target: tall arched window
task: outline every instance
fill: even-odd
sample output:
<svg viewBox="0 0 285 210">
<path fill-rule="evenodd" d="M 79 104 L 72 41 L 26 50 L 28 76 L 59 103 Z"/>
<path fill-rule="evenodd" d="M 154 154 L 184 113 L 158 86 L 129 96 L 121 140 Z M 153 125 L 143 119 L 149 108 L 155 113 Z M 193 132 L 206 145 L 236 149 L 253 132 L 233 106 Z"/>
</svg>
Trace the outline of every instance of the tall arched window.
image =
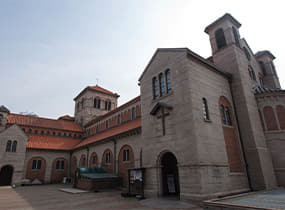
<svg viewBox="0 0 285 210">
<path fill-rule="evenodd" d="M 259 64 L 261 68 L 262 72 L 265 77 L 266 74 L 266 70 L 265 65 L 263 61 L 259 61 Z"/>
<path fill-rule="evenodd" d="M 237 31 L 235 27 L 232 27 L 233 33 L 235 40 L 236 45 L 239 47 L 240 47 L 239 38 Z"/>
<path fill-rule="evenodd" d="M 153 90 L 153 98 L 156 99 L 158 98 L 159 94 L 158 81 L 156 77 L 155 76 L 152 80 Z"/>
<path fill-rule="evenodd" d="M 159 80 L 160 92 L 160 96 L 164 96 L 165 94 L 165 90 L 164 77 L 162 73 L 160 73 L 159 76 Z"/>
<path fill-rule="evenodd" d="M 17 141 L 13 141 L 12 148 L 12 152 L 16 152 L 17 146 Z"/>
<path fill-rule="evenodd" d="M 218 49 L 220 49 L 225 46 L 226 46 L 226 42 L 223 29 L 221 28 L 219 29 L 215 32 L 215 36 Z"/>
<path fill-rule="evenodd" d="M 105 101 L 105 110 L 109 109 L 108 108 L 108 103 L 109 102 Z"/>
<path fill-rule="evenodd" d="M 248 60 L 249 62 L 251 58 L 251 57 L 248 51 L 244 46 L 243 48 L 244 52 Z"/>
<path fill-rule="evenodd" d="M 101 100 L 99 98 L 97 101 L 97 108 L 100 109 L 101 105 Z"/>
<path fill-rule="evenodd" d="M 93 104 L 94 108 L 97 108 L 97 99 L 95 97 L 94 102 L 94 106 Z"/>
<path fill-rule="evenodd" d="M 210 120 L 209 115 L 208 107 L 207 102 L 208 101 L 204 98 L 202 99 L 203 103 L 203 114 L 204 120 Z"/>
<path fill-rule="evenodd" d="M 225 108 L 226 123 L 228 125 L 232 125 L 232 122 L 230 112 L 228 107 Z"/>
<path fill-rule="evenodd" d="M 111 102 L 108 102 L 108 110 L 111 110 Z"/>
<path fill-rule="evenodd" d="M 106 120 L 105 127 L 106 125 L 106 129 L 109 128 L 109 120 Z"/>
<path fill-rule="evenodd" d="M 166 89 L 167 93 L 170 93 L 171 91 L 171 85 L 170 74 L 170 70 L 168 70 L 170 69 L 166 70 L 165 74 L 166 78 Z"/>
<path fill-rule="evenodd" d="M 220 108 L 222 116 L 222 120 L 223 124 L 226 124 L 226 118 L 225 113 L 225 109 L 223 105 L 221 105 Z"/>
<path fill-rule="evenodd" d="M 9 139 L 6 145 L 6 152 L 10 152 L 11 151 L 11 147 L 12 141 L 10 140 Z"/>
</svg>

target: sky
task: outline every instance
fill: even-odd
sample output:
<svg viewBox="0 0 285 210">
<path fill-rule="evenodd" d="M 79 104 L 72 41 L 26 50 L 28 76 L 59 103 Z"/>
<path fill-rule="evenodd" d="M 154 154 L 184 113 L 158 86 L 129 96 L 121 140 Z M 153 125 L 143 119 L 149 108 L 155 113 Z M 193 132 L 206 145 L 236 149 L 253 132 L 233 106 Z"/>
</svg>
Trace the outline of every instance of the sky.
<svg viewBox="0 0 285 210">
<path fill-rule="evenodd" d="M 0 99 L 0 105 L 5 105 L 12 113 L 27 112 L 33 112 L 42 117 L 55 118 L 67 114 L 74 116 L 74 97 L 87 86 L 98 85 L 119 94 L 119 106 L 140 94 L 138 79 L 157 48 L 167 48 L 186 47 L 206 58 L 212 55 L 208 36 L 204 31 L 205 27 L 226 13 L 232 14 L 242 25 L 239 31 L 241 36 L 245 38 L 254 53 L 261 50 L 270 50 L 275 57 L 275 65 L 282 87 L 285 87 L 285 58 L 284 31 L 284 23 L 285 17 L 283 1 L 245 0 L 234 1 L 230 0 L 205 1 L 179 0 L 110 0 L 106 1 L 98 0 L 24 0 L 0 0 Z"/>
</svg>

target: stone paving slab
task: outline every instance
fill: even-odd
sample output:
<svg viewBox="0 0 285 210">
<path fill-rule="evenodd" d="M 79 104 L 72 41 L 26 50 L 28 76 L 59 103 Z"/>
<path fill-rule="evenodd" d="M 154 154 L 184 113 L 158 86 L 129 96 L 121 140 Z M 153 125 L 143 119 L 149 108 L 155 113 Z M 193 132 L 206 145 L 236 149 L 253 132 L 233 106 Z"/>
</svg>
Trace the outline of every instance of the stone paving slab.
<svg viewBox="0 0 285 210">
<path fill-rule="evenodd" d="M 74 194 L 81 193 L 87 193 L 88 191 L 78 189 L 74 188 L 58 188 L 59 191 L 70 193 Z"/>
<path fill-rule="evenodd" d="M 71 194 L 73 193 L 67 193 L 57 190 L 60 188 L 68 188 L 72 189 L 70 185 L 62 185 L 44 185 L 28 186 L 13 188 L 0 188 L 0 209 L 7 210 L 19 210 L 17 209 L 26 210 L 41 210 L 45 209 L 56 210 L 63 210 L 67 209 L 78 210 L 105 209 L 115 210 L 124 209 L 139 209 L 143 210 L 158 209 L 183 209 L 179 204 L 180 200 L 175 204 L 160 203 L 160 205 L 153 206 L 151 205 L 145 205 L 135 198 L 133 197 L 129 198 L 125 198 L 121 196 L 120 191 L 103 191 L 96 193 L 92 192 L 80 193 Z M 188 209 L 195 210 L 197 209 L 197 207 L 191 208 L 190 205 Z M 155 201 L 152 202 L 156 203 Z"/>
<path fill-rule="evenodd" d="M 270 210 L 274 209 L 285 210 L 285 189 L 276 189 L 278 190 L 267 191 L 263 191 L 245 194 L 229 197 L 230 198 L 217 199 L 210 201 L 204 202 L 206 205 L 205 206 L 227 207 L 227 209 L 266 209 Z M 209 205 L 207 205 L 208 202 Z M 207 208 L 210 209 L 212 208 Z"/>
</svg>

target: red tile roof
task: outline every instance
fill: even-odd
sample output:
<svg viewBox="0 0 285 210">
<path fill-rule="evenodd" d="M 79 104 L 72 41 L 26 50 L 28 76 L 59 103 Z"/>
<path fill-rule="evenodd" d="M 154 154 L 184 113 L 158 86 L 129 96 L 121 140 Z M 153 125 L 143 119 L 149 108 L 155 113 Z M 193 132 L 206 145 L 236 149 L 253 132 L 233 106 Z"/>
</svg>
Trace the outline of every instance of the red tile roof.
<svg viewBox="0 0 285 210">
<path fill-rule="evenodd" d="M 137 128 L 141 127 L 141 118 L 136 118 L 138 119 L 133 120 L 115 127 L 109 129 L 105 131 L 94 135 L 82 141 L 82 142 L 75 146 L 75 148 L 78 148 L 95 142 L 106 139 L 113 136 L 129 131 Z"/>
<path fill-rule="evenodd" d="M 63 115 L 65 116 L 61 116 L 57 119 L 59 120 L 63 120 L 74 121 L 74 117 L 72 117 L 68 115 Z"/>
<path fill-rule="evenodd" d="M 80 126 L 76 123 L 71 121 L 62 120 L 58 120 L 43 118 L 31 116 L 16 114 L 11 113 L 11 114 L 8 115 L 8 123 L 11 124 L 16 124 L 22 126 L 28 126 L 45 128 L 56 129 L 65 130 L 69 131 L 82 132 L 82 130 Z"/>
<path fill-rule="evenodd" d="M 37 149 L 41 149 L 60 150 L 70 150 L 82 140 L 78 139 L 75 139 L 62 137 L 46 136 L 32 135 L 28 135 L 29 139 L 29 140 L 27 143 L 27 148 Z"/>
<path fill-rule="evenodd" d="M 97 85 L 95 86 L 88 87 L 91 89 L 99 92 L 100 92 L 110 95 L 116 96 L 117 98 L 118 94 L 114 93 L 103 88 Z"/>
<path fill-rule="evenodd" d="M 93 86 L 88 86 L 79 93 L 74 99 L 75 100 L 84 93 L 84 92 L 88 90 L 95 91 L 109 95 L 116 97 L 118 97 L 120 96 L 116 93 L 114 93 L 101 87 L 97 85 Z"/>
</svg>

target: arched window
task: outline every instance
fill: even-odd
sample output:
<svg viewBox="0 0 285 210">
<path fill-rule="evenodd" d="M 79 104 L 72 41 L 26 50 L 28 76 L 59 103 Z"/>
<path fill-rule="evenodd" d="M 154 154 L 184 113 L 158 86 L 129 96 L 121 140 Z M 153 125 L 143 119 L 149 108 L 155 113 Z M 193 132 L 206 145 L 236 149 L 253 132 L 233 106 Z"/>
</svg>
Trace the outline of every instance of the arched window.
<svg viewBox="0 0 285 210">
<path fill-rule="evenodd" d="M 121 123 L 121 117 L 120 113 L 117 117 L 117 124 L 120 125 Z"/>
<path fill-rule="evenodd" d="M 239 47 L 240 47 L 239 37 L 237 31 L 235 27 L 232 27 L 233 33 L 235 40 L 236 45 Z"/>
<path fill-rule="evenodd" d="M 209 115 L 208 107 L 207 102 L 208 101 L 204 98 L 202 99 L 203 101 L 203 114 L 204 120 L 210 120 Z"/>
<path fill-rule="evenodd" d="M 96 133 L 100 132 L 99 131 L 99 125 L 97 123 L 96 128 Z"/>
<path fill-rule="evenodd" d="M 221 28 L 219 29 L 215 32 L 215 36 L 218 49 L 220 49 L 225 46 L 226 46 L 226 42 L 223 29 Z"/>
<path fill-rule="evenodd" d="M 170 93 L 171 91 L 171 85 L 170 74 L 170 70 L 168 70 L 170 69 L 166 70 L 165 74 L 166 78 L 166 89 L 167 93 Z"/>
<path fill-rule="evenodd" d="M 105 110 L 108 110 L 108 103 L 109 102 L 105 101 Z"/>
<path fill-rule="evenodd" d="M 44 131 L 42 129 L 41 134 L 44 135 Z"/>
<path fill-rule="evenodd" d="M 132 119 L 133 121 L 136 117 L 136 112 L 135 107 L 132 107 Z"/>
<path fill-rule="evenodd" d="M 41 160 L 36 160 L 34 159 L 32 163 L 32 169 L 36 170 L 40 170 L 41 168 Z"/>
<path fill-rule="evenodd" d="M 29 129 L 28 132 L 30 135 L 32 133 L 32 129 Z"/>
<path fill-rule="evenodd" d="M 130 153 L 129 149 L 125 149 L 124 151 L 123 149 L 123 161 L 129 161 L 130 159 Z"/>
<path fill-rule="evenodd" d="M 165 88 L 164 77 L 162 73 L 160 73 L 159 76 L 159 80 L 160 92 L 160 96 L 164 96 L 165 94 Z"/>
<path fill-rule="evenodd" d="M 6 152 L 10 152 L 11 151 L 11 147 L 12 141 L 10 140 L 9 139 L 6 145 Z"/>
<path fill-rule="evenodd" d="M 55 136 L 56 134 L 56 132 L 53 132 L 52 135 Z"/>
<path fill-rule="evenodd" d="M 97 108 L 100 109 L 101 107 L 101 100 L 99 98 L 97 101 Z"/>
<path fill-rule="evenodd" d="M 57 160 L 56 165 L 56 169 L 59 170 L 63 170 L 64 168 L 64 160 Z"/>
<path fill-rule="evenodd" d="M 12 152 L 16 152 L 17 146 L 17 141 L 13 141 L 12 148 Z"/>
<path fill-rule="evenodd" d="M 232 125 L 232 122 L 230 112 L 228 107 L 225 108 L 226 123 L 228 125 Z"/>
<path fill-rule="evenodd" d="M 248 66 L 248 69 L 249 75 L 251 79 L 256 81 L 256 76 L 254 71 L 251 66 Z"/>
<path fill-rule="evenodd" d="M 108 102 L 108 110 L 111 110 L 111 102 Z"/>
<path fill-rule="evenodd" d="M 38 134 L 38 130 L 35 130 L 35 134 Z"/>
<path fill-rule="evenodd" d="M 97 108 L 97 99 L 95 97 L 94 102 L 94 106 L 93 104 L 94 108 Z"/>
<path fill-rule="evenodd" d="M 153 85 L 152 83 L 153 87 L 153 98 L 156 99 L 158 98 L 159 94 L 158 81 L 156 77 L 155 76 L 152 80 Z"/>
<path fill-rule="evenodd" d="M 251 58 L 251 57 L 247 49 L 248 48 L 243 47 L 244 52 L 248 60 L 249 62 Z"/>
<path fill-rule="evenodd" d="M 265 77 L 266 74 L 266 70 L 265 65 L 263 61 L 259 61 L 259 64 L 261 68 L 262 72 Z"/>
<path fill-rule="evenodd" d="M 47 131 L 47 135 L 50 135 L 50 131 Z"/>
<path fill-rule="evenodd" d="M 220 106 L 220 107 L 222 118 L 223 125 L 224 124 L 226 124 L 226 118 L 225 113 L 225 109 L 223 105 Z"/>
<path fill-rule="evenodd" d="M 107 163 L 111 163 L 111 157 L 110 152 L 107 152 L 105 158 L 105 162 Z"/>
</svg>

